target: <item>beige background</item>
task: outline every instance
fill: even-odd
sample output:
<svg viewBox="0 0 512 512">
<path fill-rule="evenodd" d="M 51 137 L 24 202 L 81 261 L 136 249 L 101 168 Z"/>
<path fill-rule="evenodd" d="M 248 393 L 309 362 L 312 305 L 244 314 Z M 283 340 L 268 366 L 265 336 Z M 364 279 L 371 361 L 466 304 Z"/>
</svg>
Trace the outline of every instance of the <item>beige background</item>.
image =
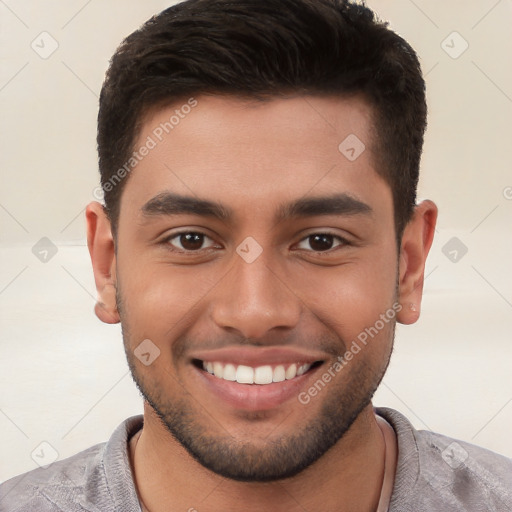
<svg viewBox="0 0 512 512">
<path fill-rule="evenodd" d="M 1 182 L 0 195 L 0 352 L 0 481 L 37 466 L 30 454 L 45 452 L 45 463 L 67 456 L 107 438 L 122 419 L 141 412 L 141 402 L 126 368 L 119 327 L 102 325 L 93 315 L 95 292 L 84 236 L 84 208 L 98 183 L 95 143 L 95 124 L 99 91 L 108 60 L 121 39 L 170 3 L 160 0 L 47 0 L 0 0 L 0 102 L 1 106 L 0 161 Z M 428 428 L 512 456 L 510 429 L 512 422 L 512 269 L 512 127 L 512 2 L 491 0 L 369 0 L 369 4 L 418 50 L 427 81 L 430 116 L 423 161 L 420 196 L 433 199 L 441 207 L 437 236 L 428 265 L 423 313 L 419 324 L 399 328 L 392 364 L 374 402 L 405 412 L 417 428 Z M 57 252 L 44 264 L 31 250 L 42 237 L 50 238 Z M 42 58 L 30 45 L 42 53 L 59 44 L 54 54 Z"/>
</svg>

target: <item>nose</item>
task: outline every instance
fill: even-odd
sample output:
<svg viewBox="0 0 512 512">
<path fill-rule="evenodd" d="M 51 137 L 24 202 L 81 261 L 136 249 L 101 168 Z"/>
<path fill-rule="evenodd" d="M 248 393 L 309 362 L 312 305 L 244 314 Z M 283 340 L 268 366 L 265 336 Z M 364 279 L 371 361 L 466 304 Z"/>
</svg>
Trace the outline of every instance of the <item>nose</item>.
<svg viewBox="0 0 512 512">
<path fill-rule="evenodd" d="M 216 287 L 216 293 L 211 305 L 211 317 L 214 323 L 222 329 L 236 332 L 246 338 L 259 338 L 263 337 L 273 330 L 278 331 L 293 329 L 298 323 L 301 315 L 302 303 L 298 296 L 292 291 L 292 283 L 278 272 L 270 267 L 263 255 L 254 262 L 248 263 L 240 258 Z"/>
</svg>

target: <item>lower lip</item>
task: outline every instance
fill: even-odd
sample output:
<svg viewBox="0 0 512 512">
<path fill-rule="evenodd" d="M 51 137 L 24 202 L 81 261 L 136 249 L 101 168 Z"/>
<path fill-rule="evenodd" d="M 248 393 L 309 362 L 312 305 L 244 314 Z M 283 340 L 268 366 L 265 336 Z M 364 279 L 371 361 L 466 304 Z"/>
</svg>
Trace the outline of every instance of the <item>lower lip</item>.
<svg viewBox="0 0 512 512">
<path fill-rule="evenodd" d="M 304 374 L 291 379 L 276 383 L 262 385 L 254 384 L 243 384 L 218 378 L 207 372 L 194 367 L 202 386 L 206 386 L 208 390 L 222 400 L 223 402 L 236 409 L 251 411 L 260 411 L 274 409 L 289 400 L 298 396 L 302 388 L 306 388 L 306 382 L 316 374 L 317 370 L 323 365 L 319 365 Z"/>
</svg>

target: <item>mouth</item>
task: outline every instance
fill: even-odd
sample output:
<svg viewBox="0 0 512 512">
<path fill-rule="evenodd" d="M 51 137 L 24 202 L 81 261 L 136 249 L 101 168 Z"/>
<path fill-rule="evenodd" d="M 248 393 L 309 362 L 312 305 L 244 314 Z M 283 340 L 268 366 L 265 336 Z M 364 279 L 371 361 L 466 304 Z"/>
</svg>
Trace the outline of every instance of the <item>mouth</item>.
<svg viewBox="0 0 512 512">
<path fill-rule="evenodd" d="M 321 365 L 323 361 L 306 362 L 300 361 L 293 363 L 269 364 L 256 366 L 252 366 L 244 364 L 226 363 L 219 361 L 207 361 L 194 359 L 193 364 L 199 369 L 219 379 L 230 382 L 235 382 L 239 384 L 264 386 L 293 380 L 307 373 Z"/>
<path fill-rule="evenodd" d="M 191 364 L 194 369 L 193 376 L 200 396 L 209 403 L 219 404 L 220 410 L 235 411 L 266 411 L 277 410 L 287 402 L 292 405 L 297 399 L 300 393 L 314 382 L 315 376 L 319 369 L 327 360 L 325 354 L 285 349 L 259 349 L 232 348 L 192 355 Z"/>
</svg>

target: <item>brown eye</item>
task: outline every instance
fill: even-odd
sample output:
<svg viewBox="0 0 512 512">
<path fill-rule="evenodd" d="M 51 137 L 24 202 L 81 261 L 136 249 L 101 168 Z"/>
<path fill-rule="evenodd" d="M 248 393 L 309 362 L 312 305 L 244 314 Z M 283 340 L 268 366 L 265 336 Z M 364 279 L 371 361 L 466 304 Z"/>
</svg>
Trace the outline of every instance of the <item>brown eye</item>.
<svg viewBox="0 0 512 512">
<path fill-rule="evenodd" d="M 331 249 L 333 245 L 334 241 L 332 235 L 325 235 L 322 234 L 318 235 L 313 235 L 309 237 L 309 243 L 312 249 L 316 251 L 323 251 Z"/>
<path fill-rule="evenodd" d="M 198 250 L 210 247 L 213 245 L 213 241 L 208 237 L 202 233 L 194 232 L 183 232 L 185 233 L 180 233 L 168 239 L 168 243 L 174 247 L 183 251 L 198 251 Z"/>
<path fill-rule="evenodd" d="M 301 241 L 298 246 L 300 249 L 304 249 L 316 252 L 324 252 L 344 244 L 346 243 L 343 239 L 337 236 L 331 234 L 325 233 L 317 233 L 308 236 Z"/>
</svg>

